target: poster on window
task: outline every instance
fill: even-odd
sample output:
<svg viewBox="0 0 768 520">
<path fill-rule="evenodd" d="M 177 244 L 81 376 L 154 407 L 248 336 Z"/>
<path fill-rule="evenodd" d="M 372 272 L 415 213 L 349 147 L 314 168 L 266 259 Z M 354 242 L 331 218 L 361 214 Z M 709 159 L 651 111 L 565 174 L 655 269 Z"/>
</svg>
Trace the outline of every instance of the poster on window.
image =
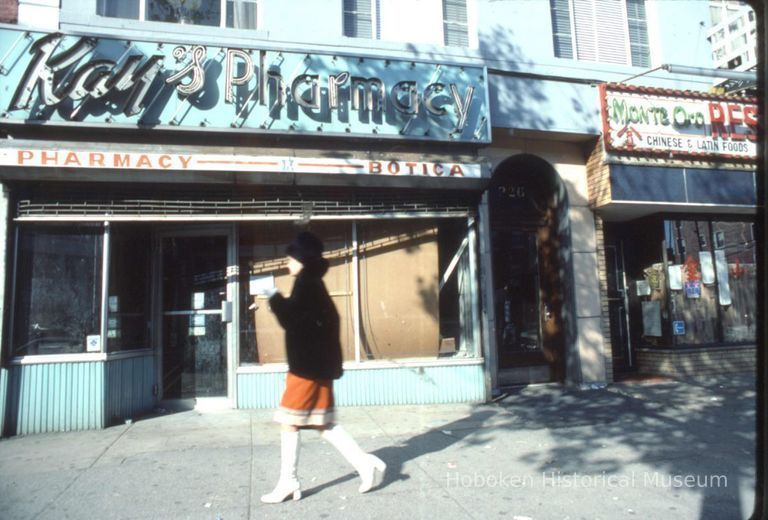
<svg viewBox="0 0 768 520">
<path fill-rule="evenodd" d="M 636 292 L 637 296 L 651 296 L 651 287 L 647 280 L 638 280 L 636 283 Z"/>
<path fill-rule="evenodd" d="M 662 337 L 661 326 L 661 310 L 660 301 L 642 301 L 643 332 L 643 336 Z"/>
<path fill-rule="evenodd" d="M 683 290 L 683 264 L 677 265 L 670 265 L 668 268 L 669 285 L 671 290 Z"/>
<path fill-rule="evenodd" d="M 701 282 L 697 280 L 695 281 L 691 281 L 685 282 L 685 292 L 686 298 L 692 299 L 696 299 L 701 298 Z"/>
<path fill-rule="evenodd" d="M 715 258 L 718 286 L 718 292 L 719 304 L 723 306 L 731 305 L 732 302 L 729 281 L 729 271 L 727 259 L 724 250 L 720 249 L 715 251 Z"/>
<path fill-rule="evenodd" d="M 701 251 L 699 254 L 699 259 L 701 270 L 701 280 L 703 284 L 707 285 L 715 283 L 715 274 L 711 251 Z"/>
</svg>

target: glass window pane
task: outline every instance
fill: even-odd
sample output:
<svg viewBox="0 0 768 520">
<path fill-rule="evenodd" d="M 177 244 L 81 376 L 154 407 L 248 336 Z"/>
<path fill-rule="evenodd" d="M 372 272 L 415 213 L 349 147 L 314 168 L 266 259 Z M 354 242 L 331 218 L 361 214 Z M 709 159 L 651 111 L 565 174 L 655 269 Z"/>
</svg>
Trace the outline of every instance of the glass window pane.
<svg viewBox="0 0 768 520">
<path fill-rule="evenodd" d="M 221 14 L 220 10 L 221 6 L 220 0 L 147 0 L 146 19 L 152 21 L 168 22 L 186 24 L 214 26 L 219 26 L 221 21 Z"/>
<path fill-rule="evenodd" d="M 360 222 L 358 226 L 360 265 L 361 359 L 434 358 L 473 354 L 474 349 L 471 290 L 474 282 L 470 267 L 466 220 L 459 219 L 452 221 L 382 221 Z"/>
<path fill-rule="evenodd" d="M 102 232 L 102 227 L 80 227 L 76 226 L 52 227 L 21 227 L 19 234 L 14 321 L 13 356 L 44 354 L 62 354 L 86 352 L 86 340 L 88 335 L 100 334 Z"/>
<path fill-rule="evenodd" d="M 296 235 L 298 228 L 291 223 L 265 223 L 242 226 L 240 230 L 239 261 L 241 277 L 241 329 L 240 364 L 286 362 L 284 332 L 269 308 L 266 297 L 250 294 L 250 283 L 264 277 L 274 277 L 275 286 L 286 296 L 290 294 L 294 280 L 287 271 L 286 246 Z M 340 322 L 340 338 L 344 360 L 355 360 L 353 314 L 351 224 L 347 222 L 324 222 L 311 224 L 311 231 L 323 240 L 325 247 L 324 257 L 331 263 L 323 280 L 339 314 Z"/>
<path fill-rule="evenodd" d="M 685 334 L 677 336 L 676 343 L 693 345 L 718 343 L 720 340 L 717 303 L 717 286 L 715 279 L 709 234 L 709 223 L 705 221 L 682 220 L 670 222 L 672 255 L 668 256 L 672 269 L 680 273 L 679 285 L 671 284 L 670 299 L 671 320 L 684 323 Z"/>
<path fill-rule="evenodd" d="M 227 0 L 227 27 L 239 29 L 248 29 L 255 30 L 257 27 L 257 4 L 256 0 Z"/>
<path fill-rule="evenodd" d="M 110 233 L 110 266 L 108 303 L 107 348 L 111 351 L 146 348 L 150 347 L 148 332 L 150 301 L 150 263 L 151 241 L 150 228 L 143 226 L 118 226 L 112 226 Z"/>
<path fill-rule="evenodd" d="M 718 285 L 728 292 L 731 304 L 721 306 L 723 340 L 727 343 L 736 342 L 756 342 L 757 271 L 756 266 L 756 244 L 752 230 L 752 224 L 748 222 L 717 222 L 712 222 L 713 233 L 717 238 L 718 257 L 726 263 L 718 269 Z"/>
<path fill-rule="evenodd" d="M 108 17 L 135 19 L 139 19 L 139 0 L 98 0 L 97 9 L 97 14 Z"/>
</svg>

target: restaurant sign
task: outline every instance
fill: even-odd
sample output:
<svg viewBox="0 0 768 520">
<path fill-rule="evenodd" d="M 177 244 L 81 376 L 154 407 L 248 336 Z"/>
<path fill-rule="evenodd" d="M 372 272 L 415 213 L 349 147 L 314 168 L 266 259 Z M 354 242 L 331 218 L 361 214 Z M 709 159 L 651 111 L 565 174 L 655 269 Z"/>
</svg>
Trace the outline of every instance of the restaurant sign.
<svg viewBox="0 0 768 520">
<path fill-rule="evenodd" d="M 607 151 L 668 157 L 715 158 L 746 160 L 755 160 L 757 156 L 757 105 L 753 99 L 709 95 L 709 94 L 607 84 L 600 85 L 604 143 Z"/>
<path fill-rule="evenodd" d="M 213 171 L 236 172 L 347 174 L 396 177 L 449 178 L 458 179 L 483 177 L 483 167 L 478 163 L 433 162 L 404 160 L 395 156 L 376 159 L 331 158 L 309 158 L 290 156 L 259 156 L 240 154 L 158 153 L 151 153 L 128 150 L 74 149 L 0 148 L 0 166 L 76 169 L 134 170 L 159 171 Z"/>
<path fill-rule="evenodd" d="M 367 57 L 324 54 L 267 49 L 131 40 L 54 33 L 48 34 L 4 28 L 0 30 L 0 123 L 40 124 L 263 133 L 409 139 L 478 143 L 490 143 L 486 68 Z"/>
</svg>

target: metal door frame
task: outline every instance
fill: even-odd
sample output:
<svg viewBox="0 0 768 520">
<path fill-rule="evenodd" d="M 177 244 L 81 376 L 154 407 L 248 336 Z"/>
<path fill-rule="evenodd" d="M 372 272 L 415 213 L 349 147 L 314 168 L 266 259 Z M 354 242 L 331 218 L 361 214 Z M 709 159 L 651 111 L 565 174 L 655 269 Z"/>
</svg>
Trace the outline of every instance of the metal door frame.
<svg viewBox="0 0 768 520">
<path fill-rule="evenodd" d="M 236 407 L 236 384 L 237 352 L 239 352 L 239 324 L 238 241 L 236 224 L 215 224 L 207 225 L 194 223 L 189 225 L 165 225 L 156 229 L 152 240 L 153 244 L 152 275 L 154 280 L 152 299 L 152 341 L 158 347 L 155 349 L 157 397 L 158 401 L 164 400 L 163 391 L 163 302 L 162 273 L 163 240 L 172 237 L 193 237 L 222 236 L 227 238 L 225 275 L 227 298 L 231 311 L 231 318 L 226 324 L 226 335 L 225 344 L 227 365 L 226 369 L 227 385 L 227 394 L 225 398 L 194 398 L 196 407 L 203 402 L 226 400 L 225 406 L 232 408 Z"/>
</svg>

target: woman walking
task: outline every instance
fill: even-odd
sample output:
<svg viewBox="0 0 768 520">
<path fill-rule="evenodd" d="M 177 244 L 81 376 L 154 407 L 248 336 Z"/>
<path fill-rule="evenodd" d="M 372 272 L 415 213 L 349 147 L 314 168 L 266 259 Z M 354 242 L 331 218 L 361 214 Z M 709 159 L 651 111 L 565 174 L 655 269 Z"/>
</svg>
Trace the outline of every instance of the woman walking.
<svg viewBox="0 0 768 520">
<path fill-rule="evenodd" d="M 278 483 L 272 492 L 261 497 L 263 503 L 279 503 L 291 496 L 295 501 L 302 497 L 297 472 L 301 429 L 315 429 L 338 450 L 361 476 L 360 493 L 365 493 L 373 487 L 377 473 L 383 473 L 387 465 L 379 458 L 363 451 L 349 434 L 339 425 L 334 423 L 333 380 L 342 376 L 342 357 L 339 337 L 339 316 L 322 280 L 329 266 L 322 254 L 324 247 L 321 240 L 312 233 L 302 231 L 287 247 L 289 273 L 296 278 L 291 293 L 287 298 L 275 290 L 269 300 L 270 306 L 285 331 L 285 342 L 288 364 L 285 390 L 274 419 L 281 424 L 281 467 Z"/>
</svg>

